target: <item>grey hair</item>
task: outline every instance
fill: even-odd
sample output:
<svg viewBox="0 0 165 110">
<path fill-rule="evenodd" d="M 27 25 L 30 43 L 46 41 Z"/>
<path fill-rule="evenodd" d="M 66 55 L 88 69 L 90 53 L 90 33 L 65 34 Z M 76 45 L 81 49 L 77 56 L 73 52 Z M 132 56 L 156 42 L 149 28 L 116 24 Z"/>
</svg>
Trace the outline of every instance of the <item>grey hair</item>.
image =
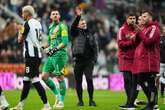
<svg viewBox="0 0 165 110">
<path fill-rule="evenodd" d="M 87 17 L 86 16 L 82 16 L 81 19 L 82 20 L 83 20 L 87 21 Z"/>
</svg>

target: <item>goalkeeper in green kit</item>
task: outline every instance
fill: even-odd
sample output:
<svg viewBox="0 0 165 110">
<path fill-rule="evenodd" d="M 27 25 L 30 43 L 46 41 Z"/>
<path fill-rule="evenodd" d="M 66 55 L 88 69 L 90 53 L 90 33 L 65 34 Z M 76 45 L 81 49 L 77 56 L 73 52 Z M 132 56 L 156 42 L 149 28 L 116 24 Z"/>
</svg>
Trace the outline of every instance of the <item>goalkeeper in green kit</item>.
<svg viewBox="0 0 165 110">
<path fill-rule="evenodd" d="M 48 45 L 42 47 L 47 54 L 48 56 L 47 62 L 44 65 L 42 76 L 42 78 L 46 84 L 52 91 L 56 98 L 55 104 L 54 104 L 53 108 L 60 109 L 62 109 L 64 106 L 64 99 L 66 91 L 66 87 L 64 79 L 63 71 L 64 67 L 67 62 L 68 58 L 67 53 L 68 35 L 68 31 L 67 27 L 64 23 L 60 22 L 60 14 L 58 10 L 53 10 L 52 12 L 51 10 L 50 20 L 51 18 L 52 22 L 49 27 L 48 44 Z M 58 79 L 58 85 L 53 82 L 53 81 L 50 77 L 49 78 L 50 74 L 54 76 Z"/>
</svg>

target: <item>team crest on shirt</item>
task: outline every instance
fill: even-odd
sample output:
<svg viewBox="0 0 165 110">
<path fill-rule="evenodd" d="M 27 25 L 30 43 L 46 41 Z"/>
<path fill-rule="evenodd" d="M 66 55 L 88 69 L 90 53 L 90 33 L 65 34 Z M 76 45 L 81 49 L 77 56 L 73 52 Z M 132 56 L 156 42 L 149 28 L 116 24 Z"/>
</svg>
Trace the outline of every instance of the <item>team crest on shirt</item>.
<svg viewBox="0 0 165 110">
<path fill-rule="evenodd" d="M 67 36 L 68 34 L 67 30 L 63 30 L 62 32 L 62 36 Z"/>
<path fill-rule="evenodd" d="M 52 33 L 51 39 L 55 39 L 57 37 L 59 29 L 59 26 L 57 25 Z"/>
<path fill-rule="evenodd" d="M 68 32 L 65 26 L 66 25 L 62 25 L 62 32 L 61 33 L 63 37 L 64 37 L 68 36 Z"/>
</svg>

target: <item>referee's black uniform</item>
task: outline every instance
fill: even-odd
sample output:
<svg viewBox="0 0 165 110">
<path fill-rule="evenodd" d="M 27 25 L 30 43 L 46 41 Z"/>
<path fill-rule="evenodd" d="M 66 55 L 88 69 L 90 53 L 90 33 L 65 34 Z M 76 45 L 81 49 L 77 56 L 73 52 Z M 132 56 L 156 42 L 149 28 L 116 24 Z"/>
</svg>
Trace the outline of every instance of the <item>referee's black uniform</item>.
<svg viewBox="0 0 165 110">
<path fill-rule="evenodd" d="M 81 16 L 77 16 L 71 27 L 71 31 L 72 51 L 73 58 L 75 62 L 74 68 L 74 72 L 76 83 L 76 91 L 78 96 L 79 102 L 77 105 L 79 106 L 83 106 L 84 104 L 82 98 L 82 81 L 83 75 L 84 73 L 86 78 L 88 90 L 89 96 L 89 105 L 92 106 L 96 106 L 95 102 L 93 100 L 93 93 L 94 89 L 93 85 L 92 74 L 95 62 L 96 62 L 97 58 L 98 47 L 96 41 L 95 37 L 90 33 L 88 29 L 81 29 L 77 27 L 79 22 L 81 18 Z"/>
</svg>

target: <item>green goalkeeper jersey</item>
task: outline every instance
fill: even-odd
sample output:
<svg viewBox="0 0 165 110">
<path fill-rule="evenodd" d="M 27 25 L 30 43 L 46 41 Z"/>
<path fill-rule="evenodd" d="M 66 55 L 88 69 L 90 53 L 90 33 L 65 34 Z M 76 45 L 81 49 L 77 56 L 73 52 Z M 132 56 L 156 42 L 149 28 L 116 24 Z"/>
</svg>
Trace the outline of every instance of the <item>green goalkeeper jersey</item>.
<svg viewBox="0 0 165 110">
<path fill-rule="evenodd" d="M 60 21 L 57 25 L 55 22 L 52 22 L 49 27 L 48 41 L 49 47 L 50 49 L 57 48 L 55 47 L 59 48 L 59 52 L 58 50 L 53 56 L 58 54 L 63 53 L 63 54 L 66 53 L 68 41 L 68 29 L 66 25 L 61 22 Z"/>
</svg>

